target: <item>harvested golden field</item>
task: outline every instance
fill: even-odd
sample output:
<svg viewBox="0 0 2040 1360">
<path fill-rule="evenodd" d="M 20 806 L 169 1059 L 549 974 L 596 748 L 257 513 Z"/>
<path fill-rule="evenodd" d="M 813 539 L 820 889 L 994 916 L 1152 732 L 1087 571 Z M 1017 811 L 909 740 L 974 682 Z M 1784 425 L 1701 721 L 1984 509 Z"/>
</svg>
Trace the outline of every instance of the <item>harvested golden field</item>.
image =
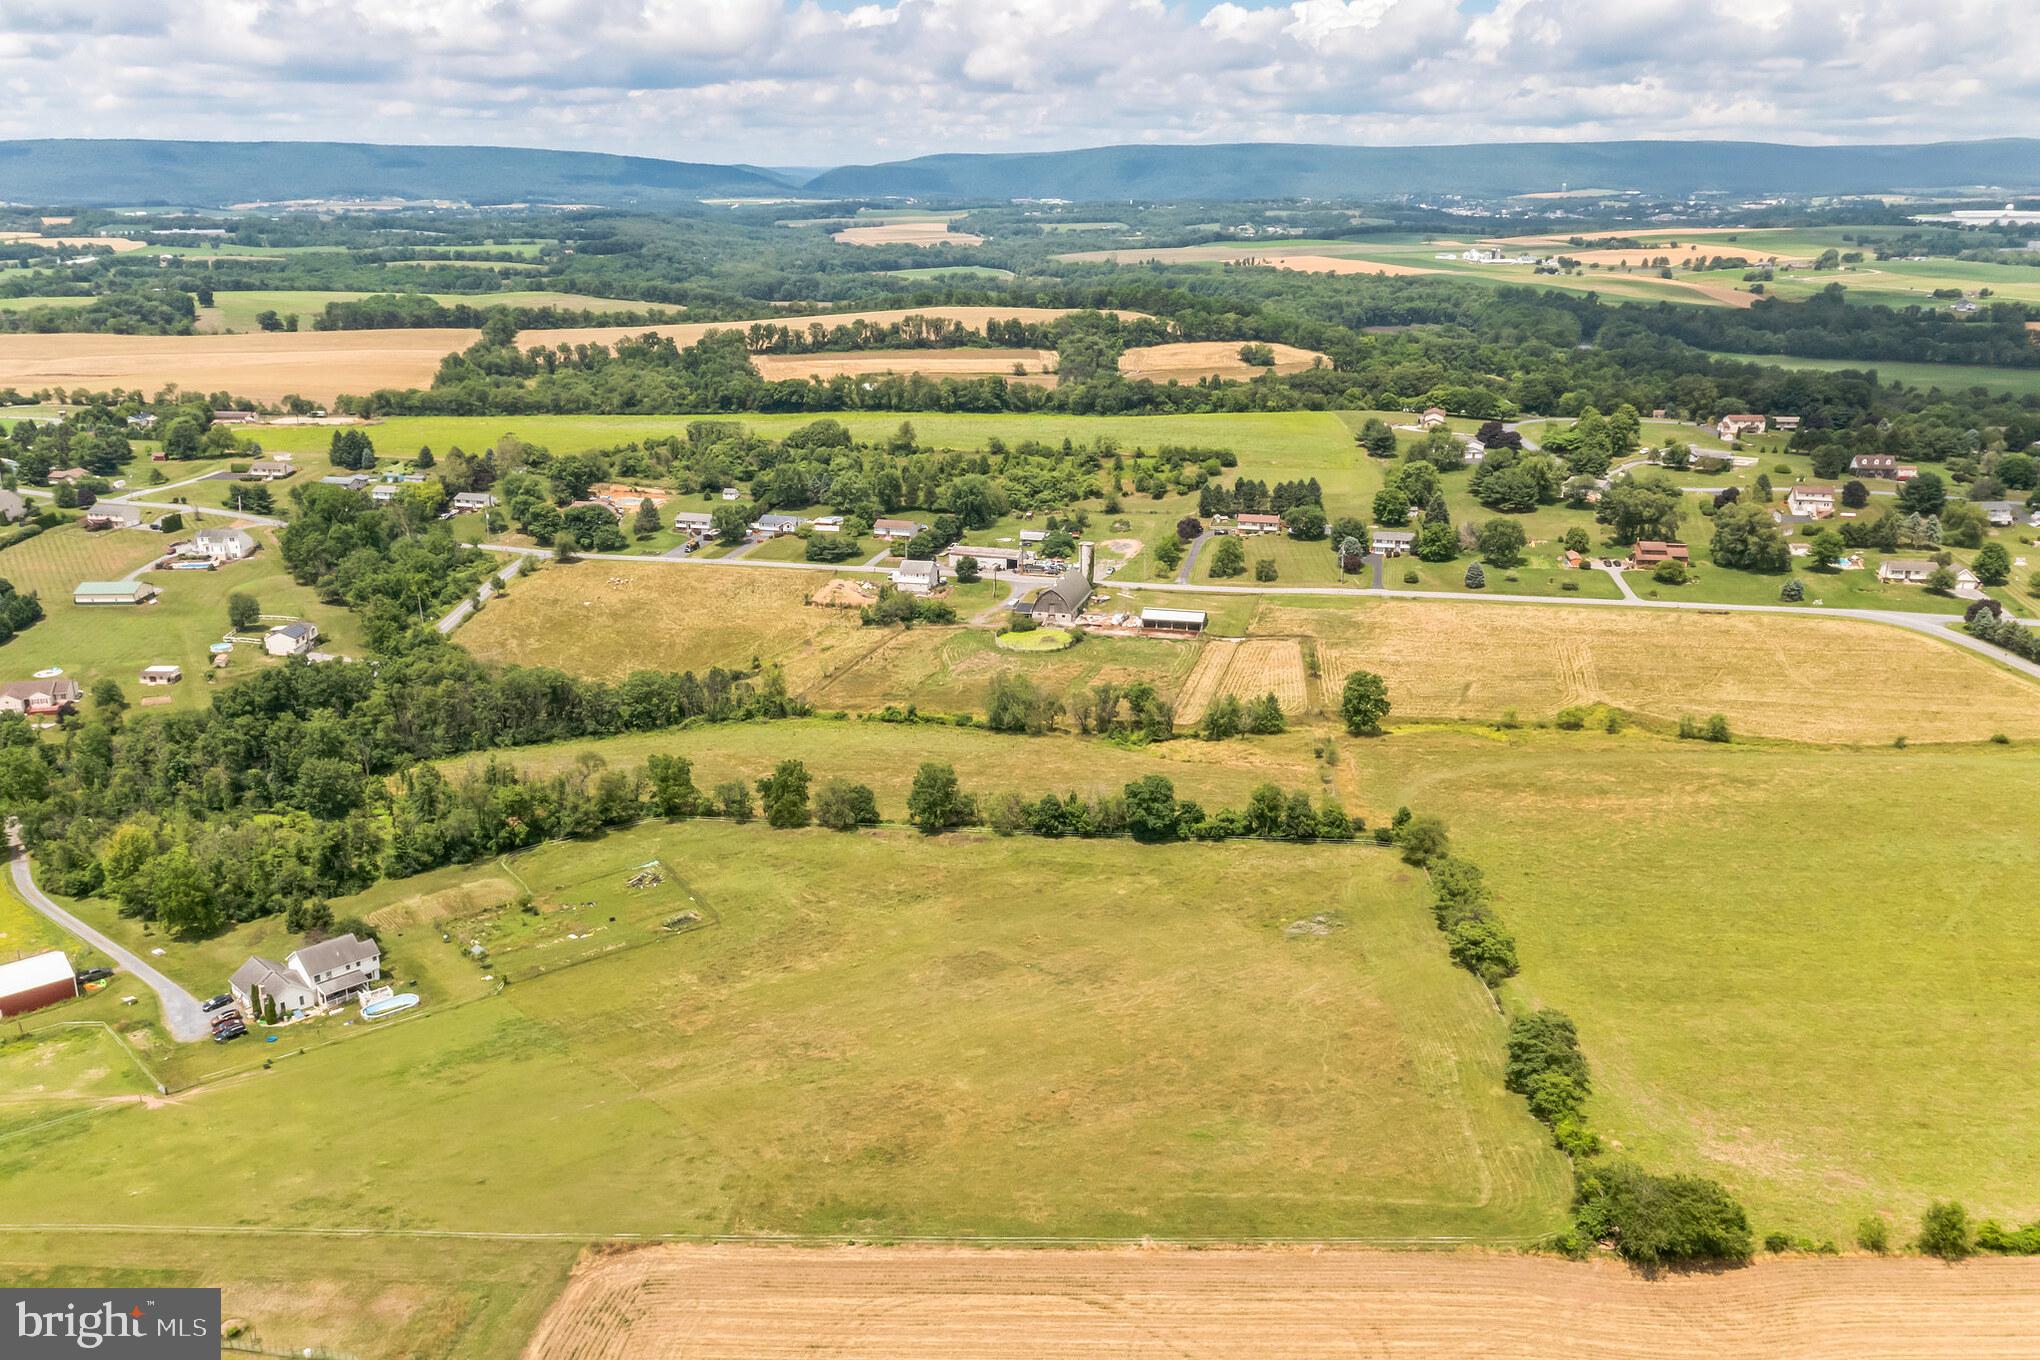
<svg viewBox="0 0 2040 1360">
<path fill-rule="evenodd" d="M 169 382 L 191 391 L 226 391 L 263 401 L 275 401 L 291 393 L 327 403 L 343 393 L 364 394 L 381 387 L 428 386 L 443 356 L 474 344 L 480 331 L 461 328 L 410 329 L 177 336 L 54 334 L 0 335 L 0 386 L 32 391 L 46 386 L 157 390 Z M 839 313 L 784 319 L 782 325 L 834 327 L 861 320 L 884 326 L 918 315 L 949 320 L 980 330 L 989 319 L 1047 322 L 1066 314 L 1067 309 L 1016 307 L 943 307 Z M 594 327 L 521 331 L 517 341 L 523 348 L 608 344 L 651 331 L 689 346 L 711 330 L 747 329 L 752 322 L 676 323 L 649 327 Z"/>
<path fill-rule="evenodd" d="M 472 344 L 480 332 L 454 328 L 170 336 L 74 334 L 0 334 L 0 385 L 30 391 L 47 386 L 139 389 L 152 394 L 169 383 L 192 392 L 226 391 L 256 400 L 275 401 L 294 393 L 316 401 L 330 401 L 343 393 L 365 393 L 381 387 L 428 386 L 444 355 Z"/>
<path fill-rule="evenodd" d="M 1292 637 L 1256 637 L 1243 640 L 1215 639 L 1207 642 L 1197 664 L 1184 685 L 1176 710 L 1179 723 L 1197 723 L 1212 702 L 1228 694 L 1244 703 L 1274 692 L 1285 713 L 1299 713 L 1309 706 L 1309 684 L 1300 640 Z"/>
<path fill-rule="evenodd" d="M 1122 353 L 1119 372 L 1129 380 L 1138 380 L 1195 382 L 1206 377 L 1249 379 L 1265 372 L 1287 374 L 1307 370 L 1326 359 L 1317 352 L 1282 344 L 1270 344 L 1276 358 L 1273 367 L 1254 366 L 1240 359 L 1240 342 L 1186 342 L 1129 348 Z"/>
<path fill-rule="evenodd" d="M 1661 720 L 1723 713 L 1736 733 L 1811 741 L 1884 743 L 1902 734 L 1912 741 L 1978 741 L 2001 731 L 2015 737 L 2040 736 L 2040 686 L 1965 651 L 1887 625 L 1817 617 L 1388 600 L 1331 609 L 1270 602 L 1256 619 L 1257 631 L 1315 636 L 1328 685 L 1355 668 L 1384 675 L 1399 717 L 1492 718 L 1512 709 L 1527 719 L 1546 718 L 1562 707 L 1600 703 Z M 1899 705 L 1864 702 L 1869 693 L 1904 695 Z"/>
<path fill-rule="evenodd" d="M 1343 1250 L 1047 1251 L 666 1245 L 585 1257 L 524 1350 L 530 1360 L 659 1360 L 669 1357 L 1013 1357 L 1018 1360 L 1120 1356 L 1215 1357 L 1508 1357 L 1512 1360 L 1657 1360 L 1669 1356 L 1730 1360 L 1847 1360 L 1931 1356 L 2040 1357 L 2040 1265 L 2020 1260 L 1975 1261 L 1955 1268 L 1917 1259 L 1775 1260 L 1737 1271 L 1646 1278 L 1610 1262 L 1579 1264 L 1546 1257 Z"/>
<path fill-rule="evenodd" d="M 1658 258 L 1666 258 L 1675 266 L 1694 256 L 1741 255 L 1748 259 L 1798 265 L 1811 263 L 1811 257 L 1771 253 L 1758 247 L 1749 248 L 1717 242 L 1625 248 L 1584 249 L 1561 247 L 1555 253 L 1584 264 L 1608 267 L 1629 266 L 1636 269 L 1649 268 Z"/>
<path fill-rule="evenodd" d="M 820 378 L 892 373 L 925 375 L 936 378 L 997 376 L 1016 377 L 1015 365 L 1025 370 L 1027 376 L 1038 378 L 1053 371 L 1056 357 L 1053 351 L 1029 349 L 953 348 L 945 349 L 877 350 L 851 352 L 753 356 L 753 364 L 766 380 Z"/>
<path fill-rule="evenodd" d="M 871 246 L 901 244 L 920 246 L 957 245 L 974 246 L 982 243 L 983 237 L 970 233 L 953 231 L 946 220 L 913 220 L 845 228 L 833 233 L 833 239 L 841 244 Z"/>
<path fill-rule="evenodd" d="M 1217 262 L 1315 272 L 1381 275 L 1386 276 L 1426 274 L 1440 272 L 1424 267 L 1326 255 L 1303 250 L 1288 251 L 1263 247 L 1205 244 L 1192 246 L 1153 248 L 1138 247 L 1075 252 L 1057 256 L 1059 260 L 1081 262 L 1185 264 Z"/>
<path fill-rule="evenodd" d="M 1439 272 L 1428 268 L 1380 261 L 1298 253 L 1282 253 L 1239 260 L 1240 264 L 1275 268 L 1301 272 L 1351 275 L 1396 276 L 1428 274 Z"/>
<path fill-rule="evenodd" d="M 799 693 L 867 655 L 891 637 L 895 630 L 862 628 L 854 611 L 805 603 L 832 578 L 816 571 L 588 561 L 567 565 L 549 564 L 534 575 L 519 576 L 508 598 L 493 601 L 462 628 L 459 638 L 476 656 L 499 663 L 553 666 L 590 677 L 616 680 L 639 668 L 704 672 L 713 667 L 748 670 L 753 659 L 784 666 L 789 690 Z"/>
<path fill-rule="evenodd" d="M 1710 228 L 1680 227 L 1653 232 L 1634 229 L 1616 229 L 1554 235 L 1525 235 L 1490 239 L 1489 244 L 1566 245 L 1574 234 L 1583 240 L 1634 239 L 1651 245 L 1689 242 L 1693 238 L 1715 236 L 1731 236 L 1761 238 L 1765 229 L 1742 227 L 1718 227 Z"/>
</svg>

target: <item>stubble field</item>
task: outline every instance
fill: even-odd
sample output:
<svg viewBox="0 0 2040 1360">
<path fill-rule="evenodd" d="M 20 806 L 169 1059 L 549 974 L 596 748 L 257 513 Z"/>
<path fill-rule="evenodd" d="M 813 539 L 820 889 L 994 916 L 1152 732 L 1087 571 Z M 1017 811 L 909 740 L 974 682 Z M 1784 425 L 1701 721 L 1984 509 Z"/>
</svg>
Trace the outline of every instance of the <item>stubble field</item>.
<svg viewBox="0 0 2040 1360">
<path fill-rule="evenodd" d="M 525 1351 L 529 1360 L 645 1360 L 676 1355 L 906 1360 L 964 1355 L 1017 1360 L 1085 1360 L 1098 1356 L 1505 1356 L 1531 1360 L 1651 1360 L 1673 1354 L 1720 1360 L 1842 1360 L 1963 1354 L 2007 1358 L 2040 1355 L 2040 1271 L 2028 1262 L 1975 1263 L 1957 1271 L 1926 1261 L 1788 1261 L 1723 1275 L 1697 1274 L 1650 1281 L 1617 1266 L 1487 1254 L 1392 1254 L 1354 1251 L 1042 1252 L 664 1246 L 586 1256 Z"/>
</svg>

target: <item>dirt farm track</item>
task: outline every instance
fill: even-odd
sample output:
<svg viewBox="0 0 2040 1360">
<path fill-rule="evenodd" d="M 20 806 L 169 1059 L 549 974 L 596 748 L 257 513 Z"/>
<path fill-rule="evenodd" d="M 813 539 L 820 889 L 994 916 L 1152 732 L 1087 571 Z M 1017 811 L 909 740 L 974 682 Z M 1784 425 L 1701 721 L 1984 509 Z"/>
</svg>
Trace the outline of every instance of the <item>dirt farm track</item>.
<svg viewBox="0 0 2040 1360">
<path fill-rule="evenodd" d="M 1953 1267 L 1922 1259 L 1771 1259 L 1741 1270 L 1647 1279 L 1613 1262 L 1577 1264 L 1546 1257 L 1346 1250 L 1092 1251 L 660 1246 L 585 1258 L 526 1349 L 527 1360 L 650 1360 L 654 1357 L 885 1357 L 1007 1357 L 1046 1360 L 1104 1357 L 1493 1357 L 1497 1360 L 1743 1360 L 1890 1360 L 1945 1356 L 1981 1360 L 2040 1356 L 2040 1263 L 1992 1258 Z"/>
</svg>

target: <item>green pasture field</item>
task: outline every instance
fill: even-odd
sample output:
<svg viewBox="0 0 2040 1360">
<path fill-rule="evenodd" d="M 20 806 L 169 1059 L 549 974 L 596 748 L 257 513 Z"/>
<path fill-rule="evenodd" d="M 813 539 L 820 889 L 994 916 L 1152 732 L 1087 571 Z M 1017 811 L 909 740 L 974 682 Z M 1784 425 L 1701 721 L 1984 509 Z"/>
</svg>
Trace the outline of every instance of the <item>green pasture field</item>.
<svg viewBox="0 0 2040 1360">
<path fill-rule="evenodd" d="M 153 699 L 184 709 L 206 704 L 215 681 L 207 647 L 227 634 L 226 596 L 239 591 L 255 595 L 266 616 L 311 619 L 321 628 L 321 648 L 358 657 L 363 649 L 359 624 L 348 610 L 318 602 L 315 592 L 290 580 L 269 530 L 250 530 L 263 546 L 253 557 L 209 572 L 155 570 L 140 578 L 160 588 L 155 602 L 140 606 L 74 605 L 71 592 L 80 581 L 120 579 L 166 550 L 171 537 L 142 530 L 112 530 L 91 534 L 74 522 L 0 551 L 0 574 L 21 590 L 39 592 L 47 617 L 0 646 L 0 668 L 11 678 L 24 678 L 45 667 L 58 666 L 88 690 L 102 677 L 120 682 L 131 706 Z M 223 681 L 281 662 L 243 644 L 221 676 Z M 162 689 L 140 687 L 137 677 L 143 666 L 176 663 L 185 670 L 182 682 Z M 204 525 L 202 518 L 187 514 L 184 535 Z"/>
<path fill-rule="evenodd" d="M 0 1277 L 26 1287 L 198 1287 L 222 1289 L 222 1319 L 239 1319 L 246 1327 L 235 1344 L 268 1355 L 295 1355 L 303 1351 L 373 1360 L 412 1360 L 416 1357 L 485 1360 L 517 1354 L 564 1285 L 579 1250 L 578 1244 L 401 1237 L 307 1239 L 280 1235 L 85 1231 L 73 1233 L 0 1233 Z"/>
<path fill-rule="evenodd" d="M 1480 986 L 1445 959 L 1416 874 L 1372 846 L 1136 846 L 956 835 L 931 841 L 903 828 L 844 835 L 698 823 L 654 826 L 540 850 L 517 863 L 528 882 L 588 883 L 597 906 L 624 913 L 618 874 L 653 859 L 676 867 L 715 922 L 323 1048 L 158 1108 L 119 1104 L 0 1141 L 11 1218 L 50 1223 L 87 1200 L 118 1201 L 124 1223 L 195 1229 L 289 1213 L 294 1227 L 554 1232 L 590 1238 L 637 1232 L 965 1236 L 1528 1238 L 1558 1225 L 1569 1189 L 1564 1164 L 1500 1079 L 1501 1023 Z M 164 1244 L 163 1268 L 203 1260 L 206 1238 L 198 1230 Z M 221 1156 L 219 1129 L 261 1126 L 263 1141 Z M 1325 936 L 1285 934 L 1289 924 L 1321 911 L 1334 923 Z M 455 869 L 414 881 L 426 894 L 475 872 Z M 162 1175 L 161 1167 L 202 1164 L 205 1177 Z M 430 931 L 413 930 L 406 948 L 432 948 Z"/>
<path fill-rule="evenodd" d="M 1925 391 L 1939 390 L 1950 392 L 1979 388 L 2020 396 L 2040 394 L 2040 368 L 2016 368 L 1976 365 L 1820 359 L 1788 356 L 1720 353 L 1717 358 L 1782 368 L 1833 372 L 1848 370 L 1872 372 L 1884 383 L 1901 382 Z"/>
<path fill-rule="evenodd" d="M 1718 1176 L 1749 1205 L 1755 1223 L 1849 1243 L 1858 1217 L 1877 1210 L 1910 1225 L 1930 1199 L 1959 1198 L 1973 1214 L 2026 1222 L 2040 1215 L 2040 1095 L 2030 1078 L 2036 940 L 2025 923 L 2039 858 L 2025 818 L 2005 813 L 2040 801 L 2040 769 L 2027 746 L 1841 750 L 1729 746 L 1605 734 L 1425 732 L 1348 745 L 1357 787 L 1446 817 L 1461 850 L 1483 864 L 1521 948 L 1523 975 L 1508 986 L 1511 1004 L 1556 1006 L 1576 1019 L 1597 1081 L 1590 1115 L 1603 1134 L 1648 1164 Z"/>
<path fill-rule="evenodd" d="M 89 296 L 23 296 L 19 297 L 0 297 L 0 311 L 23 311 L 41 308 L 85 307 L 95 300 Z"/>
<path fill-rule="evenodd" d="M 911 280 L 939 280 L 945 278 L 1009 279 L 1015 276 L 1013 271 L 996 267 L 972 265 L 953 265 L 899 269 L 885 272 L 891 276 Z"/>
</svg>

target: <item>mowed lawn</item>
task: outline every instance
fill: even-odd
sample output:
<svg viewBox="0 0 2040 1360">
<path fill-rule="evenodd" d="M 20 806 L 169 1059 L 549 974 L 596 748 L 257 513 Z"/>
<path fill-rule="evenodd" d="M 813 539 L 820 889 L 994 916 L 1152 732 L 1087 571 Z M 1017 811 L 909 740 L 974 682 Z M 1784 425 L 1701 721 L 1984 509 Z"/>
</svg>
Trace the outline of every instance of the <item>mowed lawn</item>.
<svg viewBox="0 0 2040 1360">
<path fill-rule="evenodd" d="M 319 603 L 314 592 L 290 579 L 269 530 L 250 530 L 262 546 L 254 557 L 210 572 L 154 570 L 140 578 L 160 588 L 155 602 L 139 606 L 81 606 L 72 602 L 73 588 L 83 580 L 117 580 L 163 553 L 172 537 L 143 530 L 112 530 L 89 534 L 75 522 L 0 551 L 0 575 L 22 590 L 39 592 L 47 617 L 0 646 L 0 675 L 21 680 L 54 665 L 88 689 L 102 677 L 121 683 L 131 704 L 166 699 L 176 707 L 206 704 L 214 676 L 207 647 L 229 633 L 226 597 L 238 591 L 253 594 L 270 621 L 307 617 L 319 625 L 324 649 L 358 657 L 363 649 L 359 626 L 348 610 Z M 232 663 L 216 679 L 228 681 L 263 666 L 283 664 L 245 643 L 234 650 Z M 182 665 L 185 680 L 165 689 L 142 688 L 137 681 L 141 668 L 158 662 Z M 210 523 L 232 523 L 231 518 L 186 516 L 186 532 Z"/>
<path fill-rule="evenodd" d="M 608 1235 L 629 1232 L 1085 1237 L 1528 1238 L 1560 1223 L 1570 1181 L 1540 1130 L 1500 1084 L 1501 1022 L 1480 986 L 1446 961 L 1415 873 L 1372 846 L 1141 846 L 960 835 L 930 841 L 900 827 L 850 836 L 707 824 L 659 825 L 543 850 L 516 864 L 542 915 L 566 898 L 628 912 L 627 874 L 655 858 L 676 872 L 714 924 L 509 987 L 499 995 L 399 1023 L 155 1108 L 121 1104 L 0 1142 L 11 1220 L 52 1222 L 86 1202 L 113 1203 L 128 1224 L 429 1228 Z M 429 924 L 402 935 L 399 949 L 452 949 Z M 1332 912 L 1329 934 L 1287 934 L 1287 925 Z M 417 879 L 422 894 L 474 870 Z M 205 1250 L 197 1235 L 167 1252 Z"/>
<path fill-rule="evenodd" d="M 2029 811 L 2040 803 L 2040 767 L 2031 747 L 1833 751 L 1706 746 L 1625 734 L 1427 732 L 1350 745 L 1356 784 L 1447 818 L 1460 850 L 1483 864 L 1521 948 L 1522 976 L 1509 986 L 1516 1001 L 1556 1006 L 1576 1019 L 1598 1084 L 1590 1115 L 1604 1134 L 1651 1165 L 1718 1176 L 1746 1201 L 1757 1224 L 1849 1241 L 1862 1214 L 1885 1212 L 1904 1236 L 1929 1199 L 1956 1197 L 1972 1212 L 2025 1222 L 2040 1216 L 2040 1087 L 2032 1080 L 2040 1006 L 2032 981 L 2040 953 L 2029 919 L 2040 856 Z"/>
</svg>

